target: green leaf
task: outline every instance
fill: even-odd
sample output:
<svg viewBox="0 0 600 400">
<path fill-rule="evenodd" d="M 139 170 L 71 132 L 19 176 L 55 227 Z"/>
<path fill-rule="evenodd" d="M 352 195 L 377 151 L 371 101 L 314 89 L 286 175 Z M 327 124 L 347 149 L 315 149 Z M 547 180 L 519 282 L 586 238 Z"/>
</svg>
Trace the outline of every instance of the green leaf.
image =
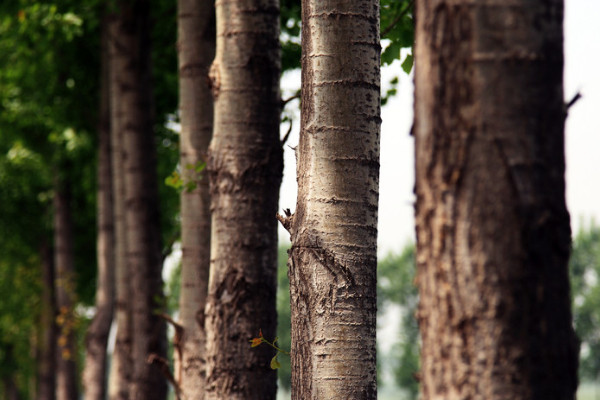
<svg viewBox="0 0 600 400">
<path fill-rule="evenodd" d="M 281 366 L 281 365 L 277 358 L 277 353 L 272 359 L 270 363 L 270 367 L 275 370 L 280 368 Z"/>
<path fill-rule="evenodd" d="M 401 66 L 405 73 L 408 74 L 411 72 L 413 66 L 414 60 L 414 58 L 412 54 L 408 54 L 405 59 L 402 63 Z"/>
</svg>

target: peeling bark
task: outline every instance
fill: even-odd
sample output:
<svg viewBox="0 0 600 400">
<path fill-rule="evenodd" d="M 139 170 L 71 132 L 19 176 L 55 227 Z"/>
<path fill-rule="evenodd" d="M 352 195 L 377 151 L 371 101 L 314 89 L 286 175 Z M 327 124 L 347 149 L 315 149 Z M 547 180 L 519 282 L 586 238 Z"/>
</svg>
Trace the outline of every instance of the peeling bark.
<svg viewBox="0 0 600 400">
<path fill-rule="evenodd" d="M 564 110 L 562 84 L 562 31 L 563 5 L 562 0 L 497 2 L 491 1 L 424 1 L 417 1 L 415 100 L 417 265 L 421 303 L 418 312 L 422 341 L 422 399 L 574 399 L 577 383 L 577 344 L 572 325 L 567 267 L 570 248 L 569 215 L 565 205 L 564 158 Z"/>
<path fill-rule="evenodd" d="M 290 229 L 292 244 L 288 266 L 289 270 L 292 320 L 292 398 L 297 400 L 314 399 L 376 399 L 376 268 L 380 114 L 379 7 L 377 1 L 331 2 L 304 0 L 302 17 L 302 115 L 300 141 L 298 149 L 298 201 L 295 215 L 279 218 Z"/>
</svg>

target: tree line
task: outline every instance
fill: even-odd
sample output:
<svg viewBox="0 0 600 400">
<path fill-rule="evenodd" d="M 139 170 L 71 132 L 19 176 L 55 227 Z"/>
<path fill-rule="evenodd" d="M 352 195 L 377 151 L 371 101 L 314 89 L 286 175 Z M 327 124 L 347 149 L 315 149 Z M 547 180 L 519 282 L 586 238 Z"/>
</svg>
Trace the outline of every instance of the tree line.
<svg viewBox="0 0 600 400">
<path fill-rule="evenodd" d="M 403 305 L 404 343 L 399 357 L 398 380 L 414 396 L 419 381 L 422 398 L 575 398 L 579 346 L 572 319 L 587 351 L 581 363 L 586 375 L 596 373 L 594 269 L 577 245 L 590 249 L 597 242 L 580 235 L 575 244 L 569 285 L 570 228 L 564 197 L 564 122 L 567 112 L 562 93 L 562 1 L 495 3 L 360 0 L 344 2 L 253 0 L 216 2 L 127 0 L 38 2 L 23 0 L 0 5 L 0 97 L 0 163 L 3 294 L 8 292 L 1 323 L 2 387 L 6 398 L 77 399 L 82 391 L 87 399 L 166 399 L 169 385 L 179 399 L 275 399 L 277 387 L 276 352 L 266 345 L 252 347 L 255 338 L 273 343 L 277 334 L 278 222 L 291 234 L 288 255 L 291 390 L 293 399 L 347 398 L 374 399 L 377 395 L 376 315 L 378 307 L 392 300 Z M 380 96 L 380 65 L 393 62 L 414 41 L 415 68 L 416 248 L 404 251 L 400 263 L 382 261 L 379 290 L 377 284 L 377 245 L 380 107 L 396 88 Z M 300 141 L 296 147 L 298 198 L 294 211 L 277 209 L 286 137 L 280 135 L 281 114 L 288 101 L 280 97 L 279 80 L 282 71 L 302 66 Z M 178 240 L 182 251 L 177 315 L 169 315 L 163 291 L 162 266 Z M 113 352 L 107 352 L 110 327 L 116 328 Z M 400 61 L 405 72 L 412 69 L 411 52 Z M 82 315 L 91 303 L 95 314 L 88 325 Z M 420 362 L 417 353 L 417 322 L 421 337 Z M 175 334 L 168 343 L 168 324 Z M 388 39 L 382 54 L 380 38 Z"/>
</svg>

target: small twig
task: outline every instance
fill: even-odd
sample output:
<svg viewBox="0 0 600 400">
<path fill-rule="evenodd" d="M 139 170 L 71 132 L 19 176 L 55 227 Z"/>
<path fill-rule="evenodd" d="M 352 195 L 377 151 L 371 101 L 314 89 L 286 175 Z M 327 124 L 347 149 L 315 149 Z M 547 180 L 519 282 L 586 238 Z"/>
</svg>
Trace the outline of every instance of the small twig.
<svg viewBox="0 0 600 400">
<path fill-rule="evenodd" d="M 567 110 L 575 104 L 578 100 L 582 98 L 582 96 L 580 92 L 577 92 L 573 98 L 565 105 L 566 110 Z"/>
<path fill-rule="evenodd" d="M 157 366 L 161 372 L 171 384 L 174 388 L 176 399 L 179 400 L 181 399 L 181 389 L 175 380 L 170 370 L 167 360 L 161 357 L 154 353 L 153 353 L 148 356 L 147 361 L 148 364 Z"/>
<path fill-rule="evenodd" d="M 287 99 L 284 100 L 283 98 L 281 101 L 281 108 L 284 108 L 287 103 L 296 99 L 299 99 L 301 95 L 301 91 L 297 91 L 296 94 Z"/>
<path fill-rule="evenodd" d="M 173 345 L 178 355 L 180 362 L 178 363 L 179 367 L 178 371 L 177 376 L 181 377 L 181 367 L 183 363 L 182 347 L 181 344 L 184 331 L 184 327 L 172 319 L 172 317 L 164 313 L 162 313 L 157 315 L 163 319 L 174 327 L 175 333 L 173 339 Z"/>
<path fill-rule="evenodd" d="M 283 147 L 287 141 L 289 137 L 292 130 L 293 124 L 293 120 L 290 116 L 289 118 L 289 120 L 290 124 L 287 133 L 286 133 L 281 141 L 281 146 Z"/>
<path fill-rule="evenodd" d="M 284 210 L 284 212 L 286 216 L 285 217 L 278 213 L 276 214 L 276 218 L 289 233 L 292 234 L 292 227 L 293 215 L 290 210 L 289 208 Z"/>
<path fill-rule="evenodd" d="M 380 37 L 385 37 L 400 21 L 410 10 L 413 6 L 414 4 L 414 0 L 411 0 L 406 8 L 400 12 L 398 16 L 384 29 L 380 32 Z"/>
</svg>

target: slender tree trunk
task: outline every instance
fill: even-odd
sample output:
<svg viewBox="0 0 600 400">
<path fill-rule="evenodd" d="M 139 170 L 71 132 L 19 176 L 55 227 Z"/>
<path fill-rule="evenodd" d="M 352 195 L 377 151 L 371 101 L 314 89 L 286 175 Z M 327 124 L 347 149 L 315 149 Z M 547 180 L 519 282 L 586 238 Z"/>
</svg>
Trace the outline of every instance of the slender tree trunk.
<svg viewBox="0 0 600 400">
<path fill-rule="evenodd" d="M 193 188 L 185 188 L 181 194 L 182 264 L 180 306 L 180 324 L 183 330 L 175 352 L 175 375 L 184 399 L 204 399 L 205 377 L 205 344 L 204 313 L 207 293 L 210 262 L 210 201 L 208 180 L 203 172 L 201 176 L 197 171 L 205 162 L 212 133 L 213 107 L 208 78 L 208 71 L 215 54 L 215 14 L 213 2 L 204 0 L 178 0 L 178 42 L 181 133 L 180 138 L 180 163 L 184 182 L 196 184 Z"/>
<path fill-rule="evenodd" d="M 75 333 L 75 318 L 74 314 L 75 294 L 73 236 L 69 186 L 57 176 L 55 179 L 53 204 L 54 210 L 54 248 L 55 286 L 56 300 L 58 312 L 57 319 L 58 330 L 56 376 L 56 400 L 76 400 L 78 396 L 77 365 L 77 347 Z"/>
<path fill-rule="evenodd" d="M 158 183 L 156 167 L 156 152 L 153 131 L 153 108 L 151 83 L 149 21 L 150 1 L 142 0 L 133 2 L 122 0 L 120 4 L 120 37 L 125 61 L 119 75 L 120 89 L 121 126 L 123 135 L 125 204 L 126 234 L 126 262 L 130 275 L 130 301 L 132 309 L 132 376 L 129 393 L 130 399 L 161 400 L 166 398 L 167 383 L 159 368 L 149 363 L 151 354 L 166 359 L 166 324 L 158 315 L 163 304 L 162 283 L 162 259 L 161 254 L 158 197 Z"/>
<path fill-rule="evenodd" d="M 130 276 L 125 257 L 127 248 L 126 235 L 124 180 L 124 165 L 122 114 L 121 105 L 122 71 L 125 67 L 125 61 L 126 49 L 123 44 L 118 14 L 111 14 L 108 19 L 109 51 L 109 61 L 110 131 L 113 202 L 115 275 L 115 300 L 114 321 L 117 327 L 115 347 L 112 357 L 109 384 L 109 399 L 114 400 L 129 400 L 129 386 L 131 381 L 132 365 L 131 351 L 132 337 L 130 299 L 131 299 Z"/>
<path fill-rule="evenodd" d="M 235 2 L 222 1 L 216 4 L 217 28 L 217 53 L 211 69 L 212 86 L 215 103 L 214 136 L 210 145 L 208 169 L 210 178 L 212 209 L 211 262 L 209 290 L 206 312 L 207 356 L 206 399 L 276 399 L 276 374 L 269 366 L 274 353 L 266 347 L 250 348 L 249 339 L 258 335 L 260 328 L 266 337 L 274 338 L 276 326 L 276 311 L 275 307 L 277 256 L 277 222 L 275 218 L 282 172 L 282 152 L 279 136 L 280 102 L 279 95 L 280 55 L 279 46 L 279 10 L 277 1 L 246 0 Z"/>
<path fill-rule="evenodd" d="M 379 2 L 374 0 L 347 2 L 323 2 L 315 0 L 304 0 L 302 6 L 302 113 L 300 143 L 298 149 L 298 199 L 296 213 L 281 220 L 291 233 L 292 246 L 290 250 L 289 269 L 292 322 L 292 399 L 376 399 L 376 267 L 380 124 L 379 21 Z"/>
<path fill-rule="evenodd" d="M 564 118 L 562 79 L 563 56 L 562 43 L 563 2 L 559 0 L 498 2 L 494 1 L 423 1 L 417 1 L 415 102 L 417 262 L 421 303 L 418 314 L 422 338 L 422 399 L 574 399 L 577 383 L 577 344 L 572 325 L 567 268 L 570 244 L 569 215 L 565 205 Z"/>
<path fill-rule="evenodd" d="M 96 299 L 96 313 L 88 329 L 86 340 L 86 357 L 83 378 L 86 400 L 102 400 L 106 399 L 107 344 L 113 316 L 115 285 L 114 281 L 115 259 L 114 247 L 115 241 L 114 232 L 113 199 L 111 156 L 108 63 L 108 46 L 107 19 L 103 18 L 102 22 L 101 45 L 101 77 L 100 112 L 98 130 L 98 173 L 97 206 L 97 261 L 98 265 Z"/>
<path fill-rule="evenodd" d="M 56 303 L 54 287 L 54 271 L 53 254 L 51 246 L 45 241 L 40 248 L 40 257 L 41 261 L 43 285 L 42 290 L 42 311 L 40 325 L 40 340 L 37 361 L 38 366 L 36 400 L 54 400 L 56 396 L 56 328 L 55 322 L 56 318 Z"/>
</svg>

